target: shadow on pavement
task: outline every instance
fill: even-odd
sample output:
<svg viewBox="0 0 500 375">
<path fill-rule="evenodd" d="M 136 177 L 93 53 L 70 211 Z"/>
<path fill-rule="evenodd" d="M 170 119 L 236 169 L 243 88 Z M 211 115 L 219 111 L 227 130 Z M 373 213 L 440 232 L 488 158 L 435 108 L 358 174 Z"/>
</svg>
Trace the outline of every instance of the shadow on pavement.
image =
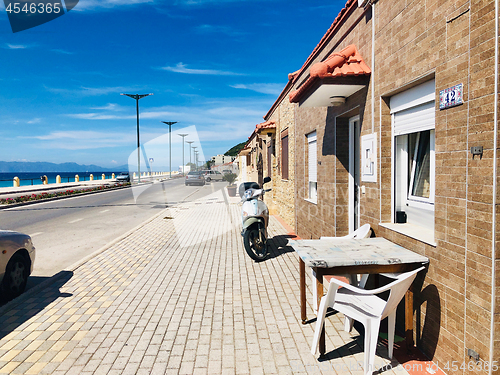
<svg viewBox="0 0 500 375">
<path fill-rule="evenodd" d="M 286 234 L 288 235 L 278 235 L 273 237 L 268 240 L 269 254 L 266 260 L 274 258 L 286 253 L 294 252 L 294 249 L 290 246 L 287 245 L 289 239 L 294 239 L 296 236 Z"/>
<path fill-rule="evenodd" d="M 68 282 L 73 276 L 73 271 L 62 271 L 52 277 L 30 277 L 28 284 L 31 290 L 26 290 L 24 294 L 17 298 L 7 303 L 2 300 L 0 306 L 0 340 L 4 337 L 31 318 L 35 316 L 51 303 L 59 298 L 72 297 L 71 293 L 61 293 L 60 288 Z M 45 287 L 40 283 L 47 281 Z"/>
</svg>

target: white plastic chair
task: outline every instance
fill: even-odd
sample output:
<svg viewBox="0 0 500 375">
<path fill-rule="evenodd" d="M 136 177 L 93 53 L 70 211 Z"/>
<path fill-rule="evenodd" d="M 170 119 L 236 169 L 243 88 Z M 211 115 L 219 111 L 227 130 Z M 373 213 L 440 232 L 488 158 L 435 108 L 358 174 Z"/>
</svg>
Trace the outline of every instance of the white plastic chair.
<svg viewBox="0 0 500 375">
<path fill-rule="evenodd" d="M 421 267 L 413 271 L 397 275 L 397 279 L 385 286 L 376 289 L 370 290 L 359 288 L 335 279 L 331 280 L 328 292 L 321 300 L 311 349 L 311 353 L 315 355 L 317 350 L 320 336 L 324 323 L 327 308 L 330 307 L 342 313 L 346 316 L 362 323 L 365 329 L 364 350 L 364 370 L 365 374 L 371 374 L 374 369 L 374 362 L 379 329 L 381 320 L 388 316 L 388 340 L 389 344 L 388 351 L 389 358 L 392 358 L 394 340 L 396 309 L 399 303 L 411 285 L 415 278 L 417 273 L 426 267 Z M 386 301 L 376 295 L 381 293 L 388 290 L 391 292 L 387 301 Z"/>
<path fill-rule="evenodd" d="M 322 240 L 325 239 L 329 240 L 342 239 L 352 239 L 367 238 L 370 236 L 371 232 L 371 228 L 369 224 L 364 224 L 364 225 L 360 227 L 346 236 L 336 237 L 323 237 L 319 238 Z"/>
<path fill-rule="evenodd" d="M 352 239 L 359 239 L 366 238 L 370 237 L 371 233 L 371 228 L 369 224 L 365 224 L 356 230 L 345 236 L 337 237 L 320 237 L 321 240 L 331 240 Z M 317 313 L 317 290 L 315 286 L 316 284 L 316 274 L 314 270 L 315 269 L 311 269 L 311 274 L 313 297 L 313 302 L 314 312 Z M 358 275 L 338 275 L 341 276 L 350 277 L 351 280 L 355 280 L 352 278 Z"/>
</svg>

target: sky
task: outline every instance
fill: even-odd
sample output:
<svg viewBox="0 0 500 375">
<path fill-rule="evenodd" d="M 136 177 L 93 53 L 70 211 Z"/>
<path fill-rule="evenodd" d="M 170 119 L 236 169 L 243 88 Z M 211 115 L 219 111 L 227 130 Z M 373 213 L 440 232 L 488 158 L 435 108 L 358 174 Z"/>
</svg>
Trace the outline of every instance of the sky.
<svg viewBox="0 0 500 375">
<path fill-rule="evenodd" d="M 145 145 L 147 157 L 163 161 L 154 165 L 161 166 L 169 148 L 168 126 L 161 121 L 177 121 L 172 127 L 172 169 L 182 164 L 182 133 L 198 147 L 200 161 L 225 152 L 233 146 L 248 139 L 256 124 L 260 123 L 288 81 L 287 74 L 299 70 L 345 4 L 344 0 L 81 0 L 71 11 L 49 22 L 27 30 L 13 33 L 4 4 L 0 6 L 0 161 L 39 161 L 61 163 L 93 164 L 108 168 L 128 164 L 137 149 L 137 129 L 135 100 L 119 94 L 154 94 L 140 100 L 140 142 Z M 185 144 L 185 162 L 189 161 L 189 146 Z M 159 155 L 164 145 L 165 154 Z M 149 151 L 148 145 L 157 145 Z"/>
</svg>

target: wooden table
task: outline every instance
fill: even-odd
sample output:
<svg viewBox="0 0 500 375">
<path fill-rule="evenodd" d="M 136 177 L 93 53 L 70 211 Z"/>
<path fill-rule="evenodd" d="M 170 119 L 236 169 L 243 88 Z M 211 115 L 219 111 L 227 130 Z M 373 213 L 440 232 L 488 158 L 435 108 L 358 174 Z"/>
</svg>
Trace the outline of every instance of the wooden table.
<svg viewBox="0 0 500 375">
<path fill-rule="evenodd" d="M 307 320 L 306 309 L 306 300 L 305 265 L 315 270 L 318 304 L 323 294 L 323 276 L 330 275 L 373 274 L 404 272 L 413 270 L 429 262 L 427 258 L 393 243 L 383 238 L 349 239 L 334 238 L 336 239 L 310 240 L 289 240 L 289 244 L 298 254 L 300 258 L 300 283 L 301 315 L 302 323 L 305 324 Z M 413 293 L 411 287 L 407 292 L 405 298 L 405 319 L 406 343 L 408 348 L 413 347 Z M 319 345 L 320 355 L 325 355 L 325 338 L 323 329 Z"/>
</svg>

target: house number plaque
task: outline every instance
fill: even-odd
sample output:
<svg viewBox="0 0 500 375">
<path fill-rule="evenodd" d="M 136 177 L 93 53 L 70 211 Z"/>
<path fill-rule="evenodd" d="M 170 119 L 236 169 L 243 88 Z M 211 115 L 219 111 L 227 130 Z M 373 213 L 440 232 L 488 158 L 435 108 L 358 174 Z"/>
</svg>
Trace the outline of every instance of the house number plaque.
<svg viewBox="0 0 500 375">
<path fill-rule="evenodd" d="M 440 110 L 444 109 L 463 104 L 463 95 L 462 97 L 463 84 L 461 83 L 446 89 L 440 91 Z"/>
</svg>

